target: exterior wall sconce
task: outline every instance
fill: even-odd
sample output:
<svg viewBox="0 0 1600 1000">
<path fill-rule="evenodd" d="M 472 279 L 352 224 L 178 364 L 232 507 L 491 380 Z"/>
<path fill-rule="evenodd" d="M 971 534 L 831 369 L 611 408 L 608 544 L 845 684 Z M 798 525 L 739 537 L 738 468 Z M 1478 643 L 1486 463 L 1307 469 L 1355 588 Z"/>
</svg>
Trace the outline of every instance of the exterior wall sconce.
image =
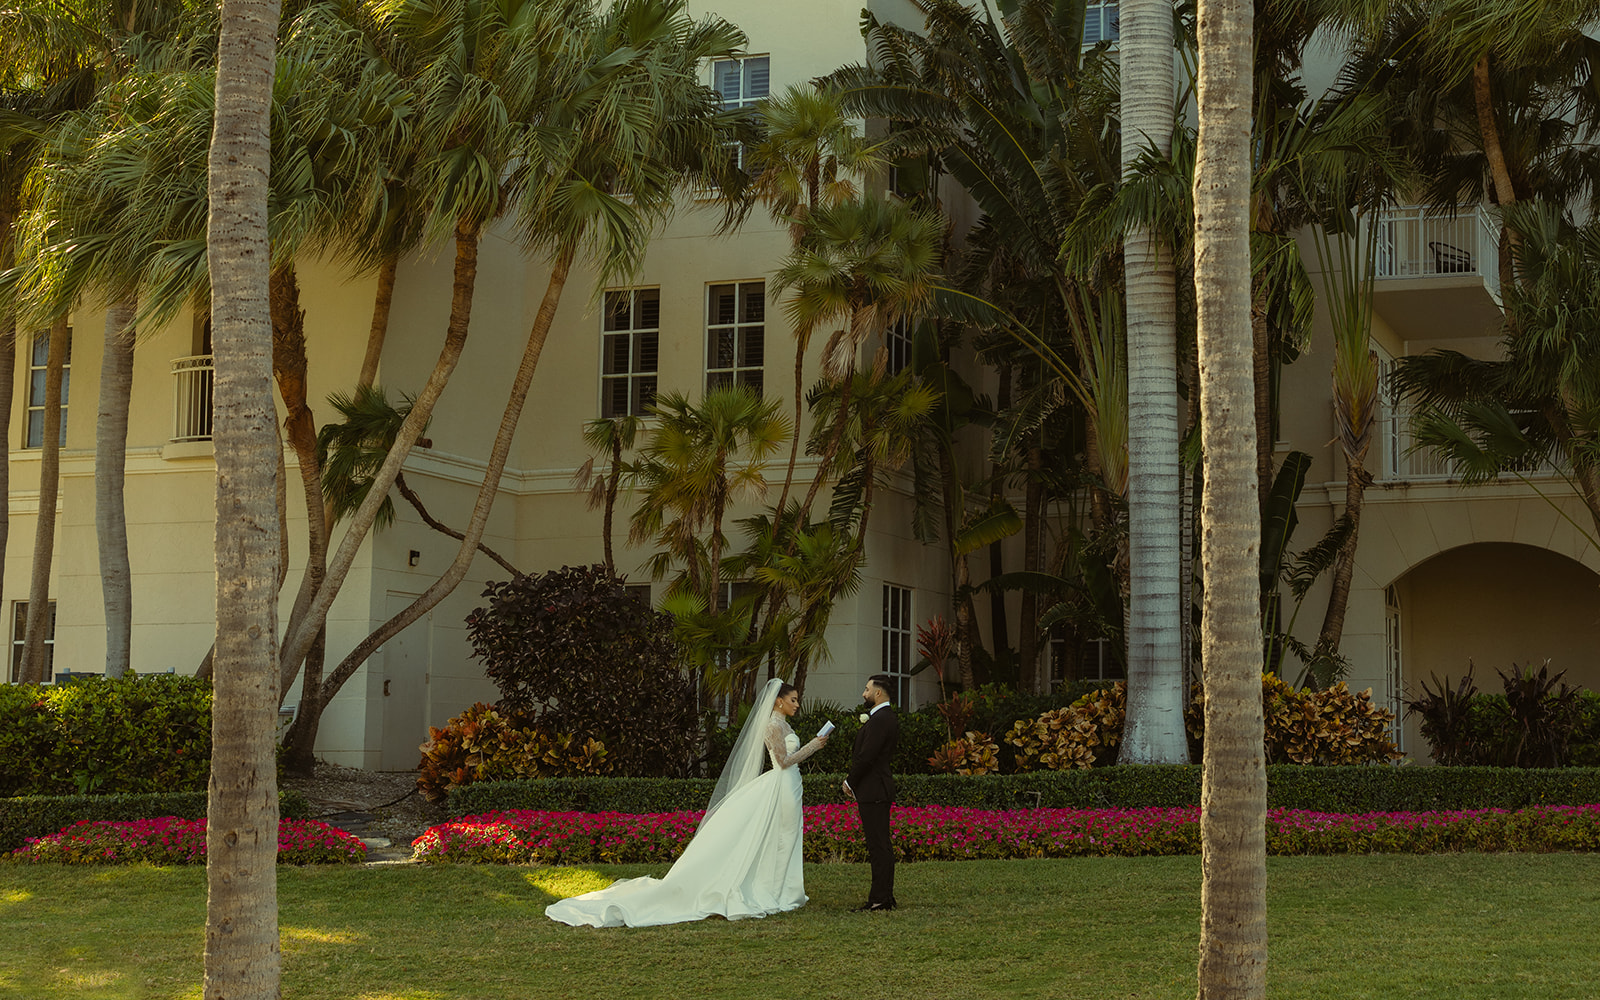
<svg viewBox="0 0 1600 1000">
<path fill-rule="evenodd" d="M 415 567 L 418 565 L 420 557 L 420 552 L 417 550 L 409 550 L 408 559 L 408 566 Z"/>
</svg>

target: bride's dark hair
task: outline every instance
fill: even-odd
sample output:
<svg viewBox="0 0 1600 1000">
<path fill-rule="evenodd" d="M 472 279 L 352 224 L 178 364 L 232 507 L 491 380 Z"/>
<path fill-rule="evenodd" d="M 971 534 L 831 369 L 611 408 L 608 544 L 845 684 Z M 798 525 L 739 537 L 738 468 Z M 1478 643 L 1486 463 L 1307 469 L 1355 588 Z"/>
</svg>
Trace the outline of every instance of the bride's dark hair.
<svg viewBox="0 0 1600 1000">
<path fill-rule="evenodd" d="M 779 685 L 775 699 L 785 697 L 789 694 L 797 690 L 795 686 L 786 682 Z"/>
</svg>

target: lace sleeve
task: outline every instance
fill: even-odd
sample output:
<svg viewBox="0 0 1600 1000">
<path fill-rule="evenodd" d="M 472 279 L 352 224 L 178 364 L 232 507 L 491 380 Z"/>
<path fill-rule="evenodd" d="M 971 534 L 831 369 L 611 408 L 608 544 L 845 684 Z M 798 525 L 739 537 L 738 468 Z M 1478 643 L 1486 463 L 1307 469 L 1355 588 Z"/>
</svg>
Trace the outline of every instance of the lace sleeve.
<svg viewBox="0 0 1600 1000">
<path fill-rule="evenodd" d="M 775 767 L 784 768 L 798 765 L 819 750 L 823 744 L 820 738 L 816 738 L 800 748 L 791 755 L 786 752 L 785 734 L 791 731 L 785 722 L 775 718 L 769 726 L 765 742 L 767 749 Z"/>
</svg>

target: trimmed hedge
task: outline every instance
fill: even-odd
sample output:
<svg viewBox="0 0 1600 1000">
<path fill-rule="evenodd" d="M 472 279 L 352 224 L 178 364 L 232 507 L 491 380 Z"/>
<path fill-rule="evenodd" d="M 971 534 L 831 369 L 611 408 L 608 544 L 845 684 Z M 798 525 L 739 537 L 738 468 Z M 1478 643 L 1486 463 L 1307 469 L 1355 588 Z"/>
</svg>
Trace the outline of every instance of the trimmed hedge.
<svg viewBox="0 0 1600 1000">
<path fill-rule="evenodd" d="M 29 796 L 0 799 L 0 853 L 8 853 L 22 847 L 28 839 L 50 835 L 80 821 L 104 820 L 125 822 L 169 816 L 195 820 L 206 815 L 207 791 L 116 795 Z M 309 801 L 298 791 L 284 790 L 278 794 L 281 818 L 301 820 L 311 818 Z"/>
<path fill-rule="evenodd" d="M 131 673 L 114 680 L 92 675 L 74 683 L 53 685 L 0 685 L 0 796 L 55 796 L 101 792 L 152 793 L 175 791 L 204 791 L 208 777 L 211 746 L 211 688 L 208 680 L 167 674 L 137 676 Z"/>
<path fill-rule="evenodd" d="M 1538 769 L 1268 765 L 1268 808 L 1352 813 L 1504 808 L 1511 809 L 1532 805 L 1580 805 L 1600 803 L 1600 768 Z M 1201 771 L 1199 765 L 1129 765 L 1080 770 L 999 775 L 897 775 L 898 803 L 908 806 L 944 805 L 993 810 L 1028 808 L 1129 808 L 1194 806 L 1200 803 Z M 446 811 L 452 817 L 516 810 L 635 813 L 659 813 L 704 809 L 715 783 L 709 779 L 647 779 L 587 777 L 476 783 L 451 790 Z M 809 806 L 846 803 L 840 774 L 804 774 L 804 803 Z"/>
</svg>

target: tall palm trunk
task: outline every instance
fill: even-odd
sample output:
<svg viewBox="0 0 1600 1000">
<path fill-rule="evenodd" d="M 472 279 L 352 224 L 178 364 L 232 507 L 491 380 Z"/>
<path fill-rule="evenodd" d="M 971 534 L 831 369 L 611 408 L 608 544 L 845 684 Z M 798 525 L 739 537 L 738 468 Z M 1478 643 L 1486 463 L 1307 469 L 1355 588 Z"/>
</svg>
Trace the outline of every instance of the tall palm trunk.
<svg viewBox="0 0 1600 1000">
<path fill-rule="evenodd" d="M 1373 476 L 1364 469 L 1364 452 L 1360 455 L 1347 459 L 1347 477 L 1344 516 L 1349 525 L 1349 530 L 1337 554 L 1333 569 L 1329 599 L 1315 649 L 1320 654 L 1331 657 L 1338 654 L 1343 629 L 1358 543 L 1360 523 L 1364 505 L 1364 493 Z"/>
<path fill-rule="evenodd" d="M 38 509 L 25 635 L 20 671 L 21 681 L 37 683 L 43 680 L 46 653 L 45 636 L 50 627 L 49 596 L 58 497 L 61 426 L 61 406 L 65 357 L 69 347 L 68 317 L 63 312 L 50 327 L 42 434 Z"/>
<path fill-rule="evenodd" d="M 308 368 L 304 331 L 304 311 L 300 306 L 297 276 L 292 265 L 275 269 L 268 282 L 271 305 L 273 375 L 286 411 L 284 426 L 290 446 L 296 455 L 307 518 L 307 563 L 291 614 L 291 621 L 301 620 L 325 577 L 328 543 L 328 526 L 317 451 L 316 427 L 307 392 Z M 300 668 L 300 663 L 285 663 L 280 665 L 279 696 L 286 694 Z"/>
<path fill-rule="evenodd" d="M 10 446 L 11 414 L 14 393 L 16 350 L 16 326 L 14 314 L 6 310 L 0 317 L 0 566 L 4 565 L 9 539 Z M 5 199 L 4 207 L 0 209 L 0 271 L 8 270 L 14 265 L 13 218 L 9 195 L 0 193 L 0 197 Z M 4 607 L 3 593 L 0 593 L 0 607 Z M 8 669 L 6 679 L 10 679 Z"/>
<path fill-rule="evenodd" d="M 1039 654 L 1038 593 L 1031 589 L 1024 589 L 1021 595 L 1020 606 L 1018 651 L 1019 677 L 1032 693 L 1040 695 L 1048 693 L 1049 675 L 1046 662 Z M 1028 476 L 1025 495 L 1025 518 L 1023 536 L 1025 572 L 1038 572 L 1042 567 L 1044 507 L 1043 466 L 1043 449 L 1036 445 L 1028 449 Z"/>
<path fill-rule="evenodd" d="M 281 960 L 277 922 L 276 866 L 278 817 L 274 738 L 278 703 L 277 604 L 280 553 L 276 495 L 278 437 L 272 391 L 267 204 L 270 143 L 268 125 L 280 7 L 276 0 L 225 0 L 222 5 L 213 135 L 208 166 L 208 254 L 211 280 L 215 362 L 213 441 L 216 459 L 217 515 L 215 544 L 217 629 L 213 693 L 213 753 L 208 795 L 207 884 L 204 997 L 209 1000 L 273 1000 L 280 996 Z"/>
<path fill-rule="evenodd" d="M 374 300 L 374 309 L 362 365 L 358 379 L 358 386 L 369 387 L 374 384 L 386 337 L 398 265 L 398 257 L 387 257 L 379 269 Z"/>
<path fill-rule="evenodd" d="M 133 373 L 136 302 L 131 298 L 111 304 L 106 314 L 96 435 L 95 484 L 97 538 L 106 630 L 105 674 L 109 677 L 122 677 L 130 665 L 131 647 L 132 590 L 124 496 L 127 433 Z"/>
<path fill-rule="evenodd" d="M 1170 250 L 1157 233 L 1138 227 L 1125 235 L 1124 252 L 1127 307 L 1129 439 L 1129 566 L 1127 715 L 1119 760 L 1130 763 L 1185 763 L 1187 759 L 1179 636 L 1179 481 L 1176 360 L 1176 313 L 1175 272 Z M 1169 153 L 1173 123 L 1173 14 L 1170 0 L 1124 0 L 1120 8 L 1120 50 L 1122 65 L 1122 165 L 1128 172 L 1145 145 Z"/>
<path fill-rule="evenodd" d="M 456 253 L 451 307 L 445 341 L 434 367 L 396 435 L 395 442 L 373 479 L 367 498 L 350 518 L 345 534 L 329 562 L 325 578 L 302 618 L 289 624 L 280 658 L 286 669 L 304 659 L 326 621 L 327 614 L 377 516 L 378 511 L 422 431 L 460 359 L 469 330 L 480 235 L 478 225 L 462 221 L 455 230 Z M 325 690 L 332 680 L 324 681 Z"/>
<path fill-rule="evenodd" d="M 1251 1000 L 1265 996 L 1266 950 L 1265 785 L 1258 582 L 1260 538 L 1251 347 L 1249 222 L 1252 0 L 1200 0 L 1198 105 L 1200 118 L 1195 187 L 1198 335 L 1204 464 L 1202 557 L 1206 583 L 1201 643 L 1206 695 L 1202 803 L 1202 918 L 1197 996 L 1202 1000 Z"/>
<path fill-rule="evenodd" d="M 343 659 L 324 681 L 320 702 L 325 705 L 345 682 L 377 648 L 435 607 L 458 586 L 470 567 L 487 524 L 516 428 L 573 262 L 573 255 L 565 252 L 554 261 L 544 297 L 535 318 L 490 454 L 473 512 L 456 556 L 449 567 L 422 595 L 364 639 Z"/>
</svg>

